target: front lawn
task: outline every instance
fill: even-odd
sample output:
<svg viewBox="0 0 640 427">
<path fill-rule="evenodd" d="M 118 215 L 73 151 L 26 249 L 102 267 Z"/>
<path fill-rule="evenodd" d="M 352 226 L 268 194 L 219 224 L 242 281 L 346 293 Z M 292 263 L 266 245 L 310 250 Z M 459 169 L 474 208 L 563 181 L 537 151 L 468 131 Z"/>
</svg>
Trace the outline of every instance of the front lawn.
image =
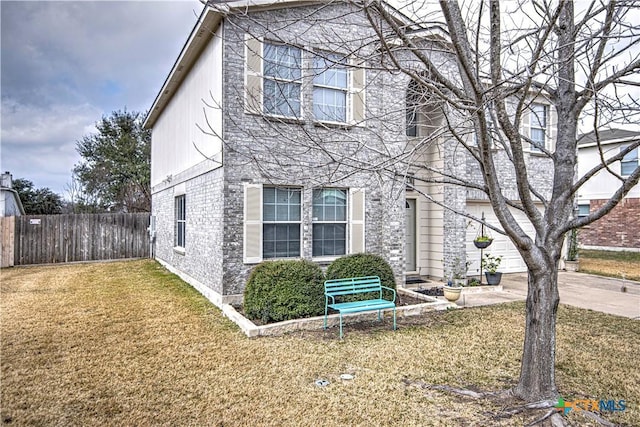
<svg viewBox="0 0 640 427">
<path fill-rule="evenodd" d="M 581 250 L 579 251 L 580 271 L 582 272 L 612 277 L 625 278 L 629 280 L 640 281 L 640 252 L 622 251 Z"/>
<path fill-rule="evenodd" d="M 336 330 L 298 333 L 283 337 L 249 339 L 198 293 L 151 260 L 107 263 L 3 269 L 1 288 L 1 415 L 5 425 L 183 425 L 232 426 L 264 425 L 341 426 L 521 425 L 532 419 L 531 414 L 497 419 L 504 402 L 466 399 L 422 386 L 426 383 L 496 390 L 511 387 L 517 378 L 523 337 L 524 307 L 521 303 L 435 313 L 416 319 L 399 319 L 399 331 L 392 332 L 387 321 L 383 326 L 355 327 L 347 321 L 345 341 L 338 340 Z M 640 372 L 637 368 L 637 355 L 640 348 L 640 322 L 561 305 L 559 312 L 557 381 L 565 402 L 574 399 L 625 399 L 628 410 L 615 415 L 603 414 L 612 422 L 640 426 Z M 574 413 L 573 421 L 588 426 L 586 419 Z M 331 382 L 326 388 L 315 386 L 317 378 Z M 340 380 L 343 373 L 353 374 L 354 380 Z"/>
</svg>

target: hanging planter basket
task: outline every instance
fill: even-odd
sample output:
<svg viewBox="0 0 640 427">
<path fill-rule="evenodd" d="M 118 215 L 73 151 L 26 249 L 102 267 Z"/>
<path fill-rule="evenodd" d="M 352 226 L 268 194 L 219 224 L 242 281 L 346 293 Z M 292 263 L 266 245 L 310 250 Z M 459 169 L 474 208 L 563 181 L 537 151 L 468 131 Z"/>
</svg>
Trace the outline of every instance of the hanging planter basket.
<svg viewBox="0 0 640 427">
<path fill-rule="evenodd" d="M 474 244 L 476 248 L 480 249 L 484 249 L 490 246 L 493 240 L 494 239 L 489 239 L 487 240 L 474 240 Z"/>
<path fill-rule="evenodd" d="M 474 244 L 476 248 L 480 249 L 484 249 L 490 246 L 493 241 L 492 235 L 491 235 L 489 230 L 483 224 L 478 230 L 477 234 L 474 240 Z M 484 213 L 483 215 L 483 221 L 484 219 Z"/>
</svg>

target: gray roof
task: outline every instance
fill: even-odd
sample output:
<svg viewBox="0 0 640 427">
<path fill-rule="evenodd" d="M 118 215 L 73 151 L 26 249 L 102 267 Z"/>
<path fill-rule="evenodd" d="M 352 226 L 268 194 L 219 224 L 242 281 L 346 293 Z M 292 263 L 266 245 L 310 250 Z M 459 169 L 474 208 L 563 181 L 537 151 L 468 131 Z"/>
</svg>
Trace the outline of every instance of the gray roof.
<svg viewBox="0 0 640 427">
<path fill-rule="evenodd" d="M 598 135 L 601 144 L 604 144 L 623 141 L 636 138 L 640 138 L 640 132 L 621 129 L 608 129 L 604 130 L 598 131 Z M 583 146 L 597 143 L 595 132 L 590 132 L 586 134 L 580 135 L 578 139 L 578 145 Z"/>
</svg>

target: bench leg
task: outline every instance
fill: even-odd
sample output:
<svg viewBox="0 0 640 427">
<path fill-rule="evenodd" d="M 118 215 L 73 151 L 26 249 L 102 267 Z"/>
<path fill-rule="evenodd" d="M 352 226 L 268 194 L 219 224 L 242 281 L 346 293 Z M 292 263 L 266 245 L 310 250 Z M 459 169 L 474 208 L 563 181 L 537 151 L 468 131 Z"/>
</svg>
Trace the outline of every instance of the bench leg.
<svg viewBox="0 0 640 427">
<path fill-rule="evenodd" d="M 327 306 L 325 306 L 325 310 L 324 323 L 324 328 L 326 331 L 327 327 L 327 316 L 328 310 Z"/>
<path fill-rule="evenodd" d="M 393 329 L 395 330 L 397 329 L 396 324 L 396 309 L 394 306 L 393 311 Z"/>
<path fill-rule="evenodd" d="M 381 310 L 378 310 L 378 321 L 381 321 L 382 320 L 381 315 Z"/>
<path fill-rule="evenodd" d="M 340 339 L 343 339 L 343 331 L 342 318 L 342 314 L 340 311 Z"/>
</svg>

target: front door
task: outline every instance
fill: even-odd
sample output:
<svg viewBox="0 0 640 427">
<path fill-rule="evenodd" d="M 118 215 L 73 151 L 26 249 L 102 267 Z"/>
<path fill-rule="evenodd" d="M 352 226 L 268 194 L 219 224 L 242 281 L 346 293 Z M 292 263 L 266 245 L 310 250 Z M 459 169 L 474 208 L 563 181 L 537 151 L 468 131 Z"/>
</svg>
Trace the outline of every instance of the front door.
<svg viewBox="0 0 640 427">
<path fill-rule="evenodd" d="M 416 199 L 406 199 L 406 233 L 405 237 L 406 245 L 406 271 L 409 272 L 417 271 L 416 260 Z"/>
</svg>

